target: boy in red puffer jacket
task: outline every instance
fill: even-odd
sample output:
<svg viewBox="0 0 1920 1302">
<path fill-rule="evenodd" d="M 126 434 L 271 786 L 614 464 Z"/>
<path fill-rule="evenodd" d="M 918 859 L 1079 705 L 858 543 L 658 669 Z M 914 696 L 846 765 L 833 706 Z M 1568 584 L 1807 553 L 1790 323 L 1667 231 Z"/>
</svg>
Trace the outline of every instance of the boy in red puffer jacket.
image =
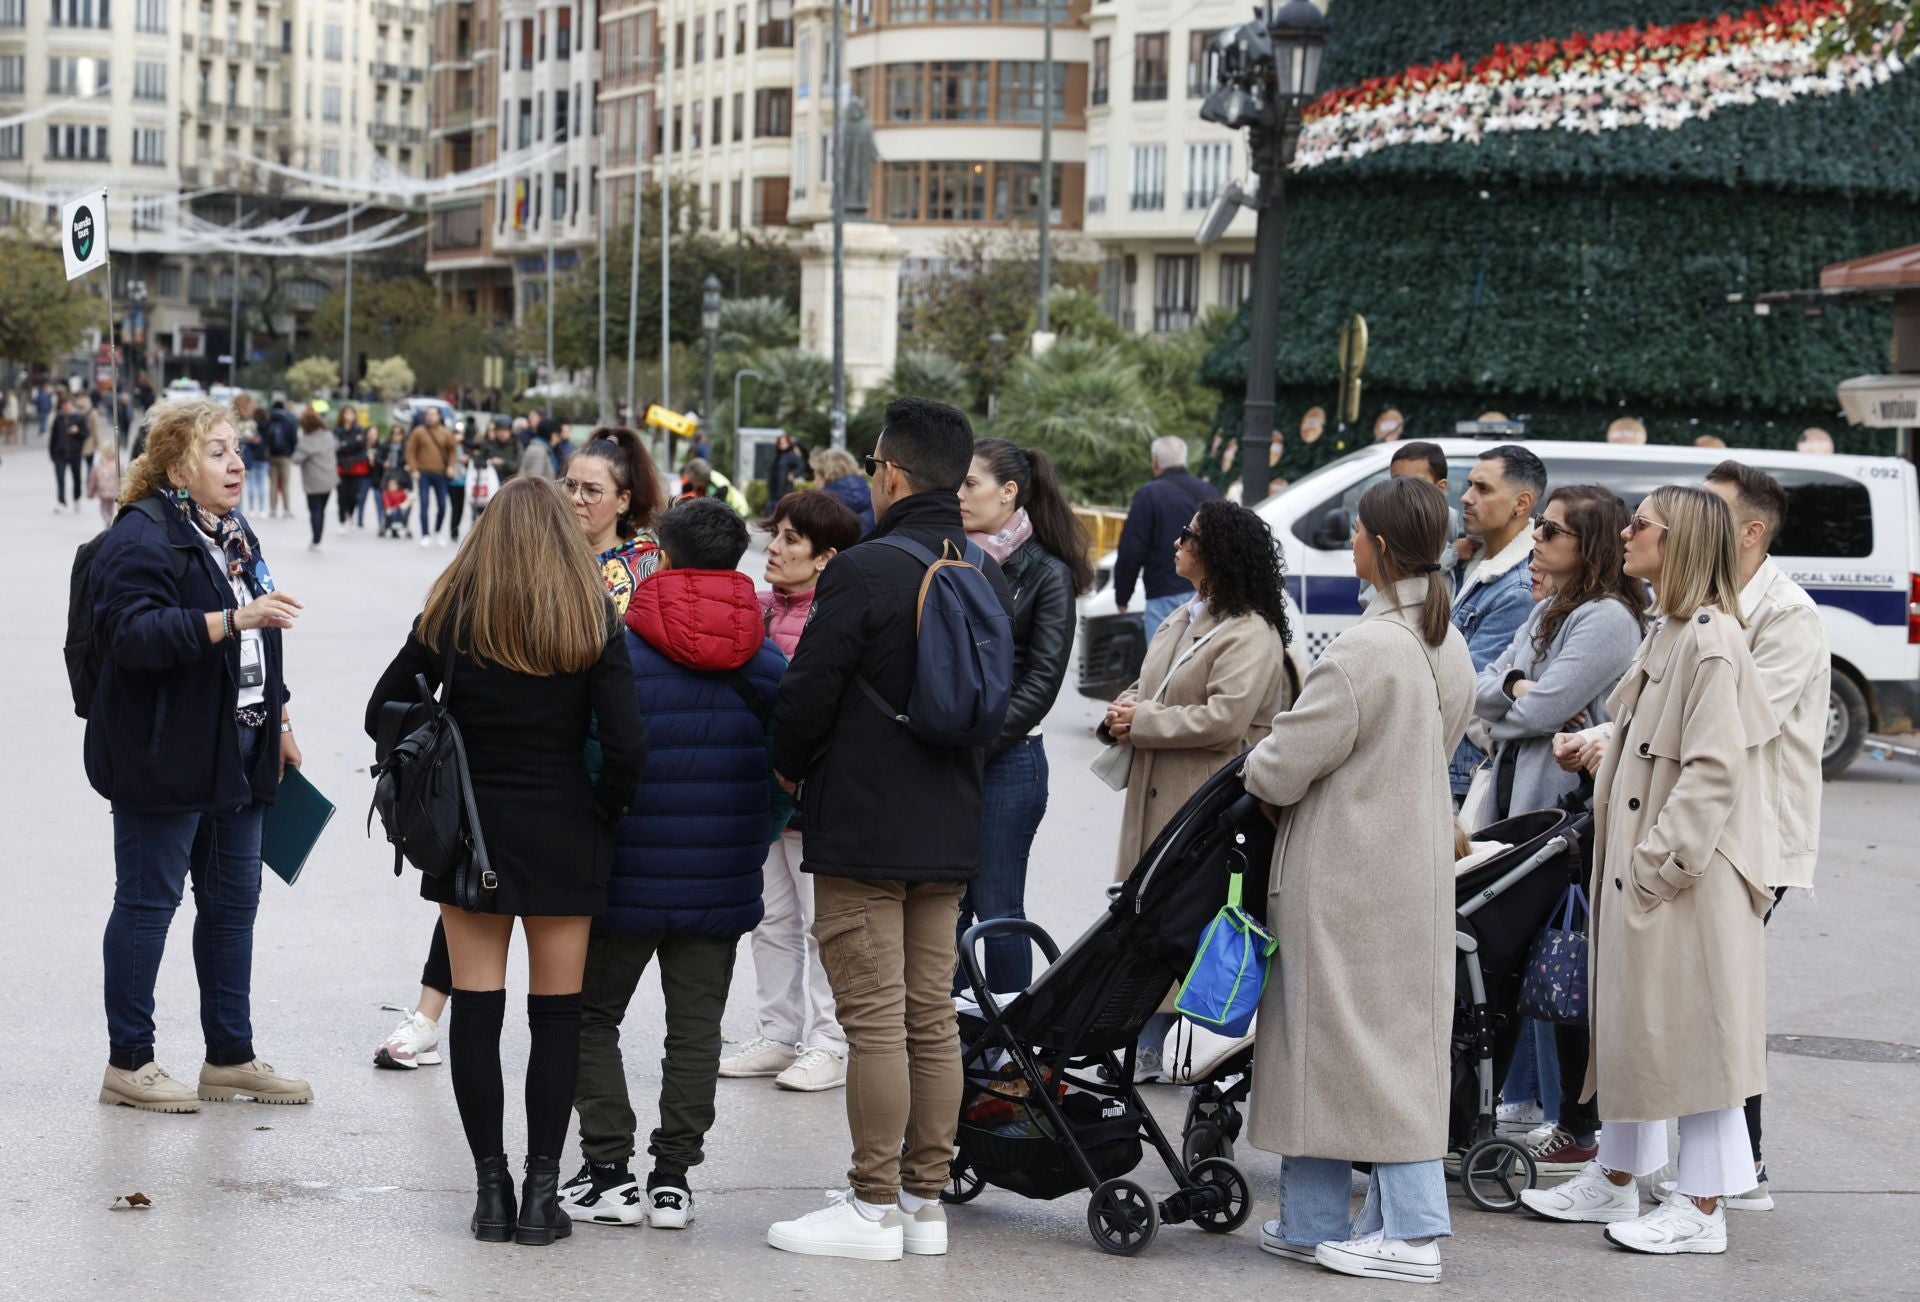
<svg viewBox="0 0 1920 1302">
<path fill-rule="evenodd" d="M 709 498 L 675 505 L 658 523 L 661 568 L 633 592 L 625 617 L 638 703 L 650 743 L 640 788 L 616 835 L 607 909 L 593 924 L 582 991 L 580 1071 L 575 1101 L 585 1165 L 561 1191 L 561 1205 L 578 1222 L 682 1229 L 693 1217 L 687 1171 L 703 1159 L 703 1140 L 714 1121 L 723 1014 L 739 939 L 763 917 L 761 865 L 791 810 L 791 802 L 772 777 L 769 732 L 786 658 L 767 636 L 751 580 L 734 568 L 747 548 L 746 525 L 724 503 Z M 618 1029 L 643 973 L 657 955 L 668 1023 L 658 1126 L 649 1138 L 653 1169 L 643 1187 L 629 1169 L 637 1133 L 618 1042 Z"/>
</svg>

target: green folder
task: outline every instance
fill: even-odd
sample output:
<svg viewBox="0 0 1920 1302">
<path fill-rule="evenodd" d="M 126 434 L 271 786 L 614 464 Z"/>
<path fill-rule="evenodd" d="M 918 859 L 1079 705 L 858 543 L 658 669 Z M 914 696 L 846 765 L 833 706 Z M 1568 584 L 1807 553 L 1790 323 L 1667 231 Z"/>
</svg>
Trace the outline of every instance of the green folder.
<svg viewBox="0 0 1920 1302">
<path fill-rule="evenodd" d="M 276 802 L 268 808 L 263 821 L 261 844 L 261 861 L 291 886 L 296 882 L 320 836 L 335 812 L 335 806 L 317 790 L 298 768 L 289 766 L 279 786 Z"/>
</svg>

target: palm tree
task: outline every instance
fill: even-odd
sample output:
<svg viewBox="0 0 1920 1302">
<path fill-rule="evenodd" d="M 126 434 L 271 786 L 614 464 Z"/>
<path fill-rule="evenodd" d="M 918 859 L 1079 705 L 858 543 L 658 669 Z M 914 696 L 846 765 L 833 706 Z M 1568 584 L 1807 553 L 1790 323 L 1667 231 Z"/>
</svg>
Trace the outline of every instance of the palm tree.
<svg viewBox="0 0 1920 1302">
<path fill-rule="evenodd" d="M 767 349 L 789 347 L 797 344 L 799 336 L 798 323 L 793 310 L 784 300 L 776 297 L 752 297 L 723 301 L 719 318 L 719 345 L 726 352 L 745 355 Z"/>
<path fill-rule="evenodd" d="M 1162 402 L 1123 348 L 1066 337 L 1040 358 L 1023 358 L 1010 373 L 991 432 L 1026 447 L 1039 448 L 1053 458 L 1072 498 L 1083 503 L 1124 503 L 1144 473 L 1152 440 L 1168 427 Z"/>
</svg>

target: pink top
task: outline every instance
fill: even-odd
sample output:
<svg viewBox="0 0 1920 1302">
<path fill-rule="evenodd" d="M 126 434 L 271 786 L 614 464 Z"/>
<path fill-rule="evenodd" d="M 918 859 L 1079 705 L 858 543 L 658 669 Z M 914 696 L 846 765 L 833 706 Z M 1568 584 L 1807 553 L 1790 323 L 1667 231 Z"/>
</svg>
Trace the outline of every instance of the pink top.
<svg viewBox="0 0 1920 1302">
<path fill-rule="evenodd" d="M 768 635 L 790 660 L 794 654 L 810 613 L 816 589 L 810 588 L 802 592 L 791 594 L 772 592 L 759 593 L 758 597 L 766 624 Z"/>
</svg>

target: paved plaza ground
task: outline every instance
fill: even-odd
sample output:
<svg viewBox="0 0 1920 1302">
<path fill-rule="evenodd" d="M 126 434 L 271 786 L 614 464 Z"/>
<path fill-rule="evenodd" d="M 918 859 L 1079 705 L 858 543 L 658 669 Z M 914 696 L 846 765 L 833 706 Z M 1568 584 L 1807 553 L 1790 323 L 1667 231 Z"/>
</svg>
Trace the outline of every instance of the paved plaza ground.
<svg viewBox="0 0 1920 1302">
<path fill-rule="evenodd" d="M 473 1174 L 444 1068 L 376 1072 L 370 1053 L 412 999 L 433 918 L 410 873 L 396 881 L 387 845 L 364 835 L 370 747 L 360 728 L 367 695 L 449 552 L 354 533 L 309 554 L 303 520 L 258 521 L 276 580 L 309 608 L 286 644 L 293 708 L 310 776 L 341 808 L 298 887 L 265 881 L 253 976 L 256 1042 L 266 1060 L 312 1080 L 318 1101 L 304 1109 L 210 1104 L 199 1115 L 163 1117 L 95 1103 L 105 1047 L 99 942 L 114 886 L 108 808 L 88 787 L 60 655 L 71 555 L 99 524 L 95 510 L 55 516 L 45 451 L 6 449 L 0 497 L 0 834 L 8 981 L 0 1005 L 0 1298 L 251 1298 L 269 1302 L 369 1298 L 694 1298 L 1383 1297 L 1406 1287 L 1348 1280 L 1258 1253 L 1255 1226 L 1274 1212 L 1279 1159 L 1240 1146 L 1258 1203 L 1253 1222 L 1226 1239 L 1175 1225 L 1136 1260 L 1102 1256 L 1086 1236 L 1083 1195 L 1040 1204 L 995 1191 L 953 1214 L 951 1255 L 884 1264 L 793 1258 L 764 1246 L 766 1224 L 820 1205 L 823 1190 L 844 1185 L 847 1144 L 842 1094 L 782 1094 L 768 1081 L 723 1081 L 706 1163 L 693 1172 L 698 1219 L 688 1232 L 586 1227 L 551 1249 L 478 1245 L 466 1235 Z M 1730 1252 L 1721 1258 L 1640 1259 L 1604 1247 L 1600 1230 L 1477 1213 L 1457 1194 L 1440 1295 L 1466 1297 L 1763 1299 L 1913 1296 L 1920 1202 L 1920 1030 L 1914 939 L 1920 920 L 1920 771 L 1865 759 L 1827 788 L 1818 899 L 1790 899 L 1770 927 L 1770 1029 L 1778 1036 L 1829 1037 L 1838 1043 L 1776 1042 L 1766 1129 L 1777 1212 L 1732 1215 Z M 1111 876 L 1120 798 L 1087 773 L 1099 707 L 1067 692 L 1045 727 L 1054 785 L 1030 871 L 1029 913 L 1065 941 L 1094 919 Z M 159 1060 L 190 1081 L 200 1053 L 187 905 L 176 920 L 159 986 Z M 643 1131 L 651 1125 L 662 1024 L 657 980 L 647 980 L 624 1041 Z M 527 1035 L 515 1010 L 505 1034 L 509 1151 L 521 1150 L 518 1087 Z M 752 1035 L 752 967 L 743 945 L 726 1026 L 730 1038 Z M 1148 1091 L 1164 1124 L 1178 1127 L 1182 1093 L 1160 1086 Z M 146 1211 L 110 1211 L 114 1198 L 139 1190 L 153 1201 Z M 1152 1162 L 1139 1174 L 1158 1194 L 1171 1182 Z M 509 979 L 516 1011 L 525 971 L 518 956 Z"/>
</svg>

